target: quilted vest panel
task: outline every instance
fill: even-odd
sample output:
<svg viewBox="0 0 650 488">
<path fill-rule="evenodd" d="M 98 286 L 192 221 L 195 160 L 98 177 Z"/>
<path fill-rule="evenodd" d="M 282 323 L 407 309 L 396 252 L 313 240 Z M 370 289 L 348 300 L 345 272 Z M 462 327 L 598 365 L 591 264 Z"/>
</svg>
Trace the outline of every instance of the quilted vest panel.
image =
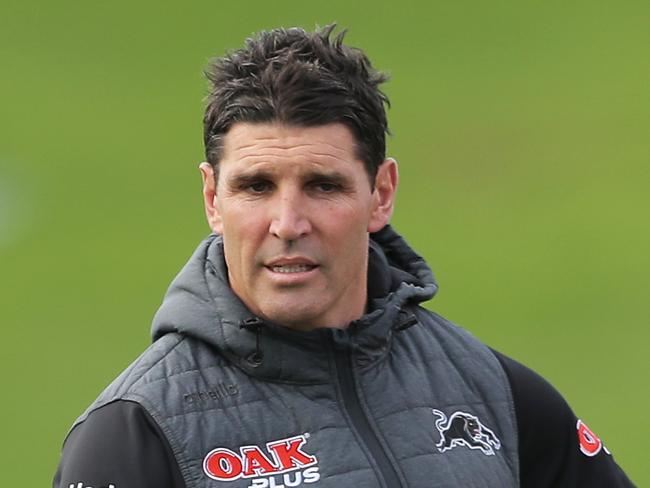
<svg viewBox="0 0 650 488">
<path fill-rule="evenodd" d="M 137 361 L 112 383 L 78 421 L 82 421 L 90 411 L 116 399 L 126 399 L 140 403 L 160 425 L 172 448 L 188 488 L 339 487 L 374 488 L 385 485 L 378 460 L 368 447 L 367 435 L 346 409 L 332 349 L 325 341 L 322 355 L 303 365 L 307 370 L 323 367 L 312 383 L 262 380 L 230 363 L 213 347 L 194 338 L 171 333 L 156 341 Z M 357 360 L 353 346 L 350 350 L 350 372 L 359 408 L 404 488 L 456 487 L 519 487 L 518 445 L 514 408 L 507 378 L 492 352 L 466 332 L 425 309 L 417 309 L 418 324 L 393 335 L 381 360 L 369 365 Z M 268 359 L 284 361 L 282 357 Z"/>
</svg>

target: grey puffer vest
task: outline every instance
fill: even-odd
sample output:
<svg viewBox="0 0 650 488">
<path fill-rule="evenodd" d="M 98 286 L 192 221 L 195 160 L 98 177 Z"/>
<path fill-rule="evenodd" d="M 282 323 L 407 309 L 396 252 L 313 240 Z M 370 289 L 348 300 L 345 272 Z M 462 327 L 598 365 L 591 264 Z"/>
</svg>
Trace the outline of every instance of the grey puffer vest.
<svg viewBox="0 0 650 488">
<path fill-rule="evenodd" d="M 514 487 L 519 485 L 517 431 L 512 397 L 505 374 L 491 351 L 466 332 L 417 305 L 435 294 L 436 286 L 428 266 L 389 226 L 372 236 L 372 266 L 390 275 L 390 292 L 370 301 L 370 312 L 344 330 L 322 329 L 301 333 L 260 321 L 249 312 L 228 286 L 221 239 L 213 235 L 203 242 L 172 284 L 153 322 L 154 343 L 102 393 L 78 421 L 82 421 L 90 411 L 120 398 L 140 403 L 150 414 L 167 437 L 188 488 L 229 487 L 353 487 L 357 488 Z"/>
</svg>

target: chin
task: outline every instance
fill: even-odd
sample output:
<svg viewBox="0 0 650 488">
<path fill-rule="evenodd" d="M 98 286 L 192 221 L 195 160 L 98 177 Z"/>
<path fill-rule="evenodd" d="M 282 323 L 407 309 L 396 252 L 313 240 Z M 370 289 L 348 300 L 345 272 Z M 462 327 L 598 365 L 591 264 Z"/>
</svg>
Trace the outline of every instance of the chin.
<svg viewBox="0 0 650 488">
<path fill-rule="evenodd" d="M 261 317 L 274 323 L 288 328 L 300 330 L 309 330 L 320 326 L 323 318 L 328 311 L 328 307 L 324 306 L 327 298 L 323 290 L 315 290 L 310 287 L 305 289 L 290 289 L 276 290 L 253 297 L 257 303 L 257 309 Z M 315 301 L 314 297 L 319 297 Z"/>
<path fill-rule="evenodd" d="M 266 317 L 271 321 L 271 322 L 290 329 L 306 331 L 320 327 L 315 322 L 312 317 L 305 317 L 293 314 L 291 315 L 284 313 Z"/>
<path fill-rule="evenodd" d="M 318 319 L 322 317 L 322 313 L 319 311 L 291 308 L 291 304 L 284 303 L 280 306 L 276 307 L 270 307 L 266 310 L 262 310 L 262 316 L 268 320 L 274 323 L 287 328 L 298 330 L 311 330 L 323 326 L 318 323 Z"/>
</svg>

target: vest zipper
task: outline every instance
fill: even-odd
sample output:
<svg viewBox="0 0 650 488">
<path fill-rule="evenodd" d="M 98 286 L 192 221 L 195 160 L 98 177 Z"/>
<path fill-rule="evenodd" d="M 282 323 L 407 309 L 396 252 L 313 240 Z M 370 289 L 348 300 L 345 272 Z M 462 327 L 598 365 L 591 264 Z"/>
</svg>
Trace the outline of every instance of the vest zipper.
<svg viewBox="0 0 650 488">
<path fill-rule="evenodd" d="M 354 373 L 351 361 L 351 355 L 348 350 L 342 350 L 336 344 L 332 336 L 330 335 L 337 378 L 344 410 L 347 414 L 351 422 L 351 426 L 356 432 L 372 458 L 379 471 L 377 475 L 385 488 L 400 488 L 402 485 L 396 470 L 386 453 L 361 406 L 354 378 Z"/>
</svg>

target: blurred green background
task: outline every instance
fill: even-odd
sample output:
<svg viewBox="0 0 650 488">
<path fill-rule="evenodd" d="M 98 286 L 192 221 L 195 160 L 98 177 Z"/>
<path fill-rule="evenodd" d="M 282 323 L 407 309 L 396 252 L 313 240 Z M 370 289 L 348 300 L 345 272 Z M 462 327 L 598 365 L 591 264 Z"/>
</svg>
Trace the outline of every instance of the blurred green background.
<svg viewBox="0 0 650 488">
<path fill-rule="evenodd" d="M 348 43 L 364 48 L 377 67 L 393 75 L 386 89 L 392 101 L 390 153 L 401 163 L 401 184 L 394 224 L 429 261 L 442 288 L 430 306 L 496 348 L 528 364 L 550 380 L 606 444 L 639 487 L 650 483 L 648 464 L 649 337 L 650 211 L 650 4 L 646 1 L 447 2 L 299 1 L 96 2 L 0 0 L 0 250 L 3 399 L 0 486 L 49 487 L 64 434 L 77 415 L 149 342 L 149 323 L 168 284 L 208 229 L 204 222 L 197 165 L 202 160 L 201 121 L 206 84 L 201 73 L 210 57 L 239 46 L 253 31 L 280 26 L 312 27 L 335 21 L 349 29 Z"/>
</svg>

